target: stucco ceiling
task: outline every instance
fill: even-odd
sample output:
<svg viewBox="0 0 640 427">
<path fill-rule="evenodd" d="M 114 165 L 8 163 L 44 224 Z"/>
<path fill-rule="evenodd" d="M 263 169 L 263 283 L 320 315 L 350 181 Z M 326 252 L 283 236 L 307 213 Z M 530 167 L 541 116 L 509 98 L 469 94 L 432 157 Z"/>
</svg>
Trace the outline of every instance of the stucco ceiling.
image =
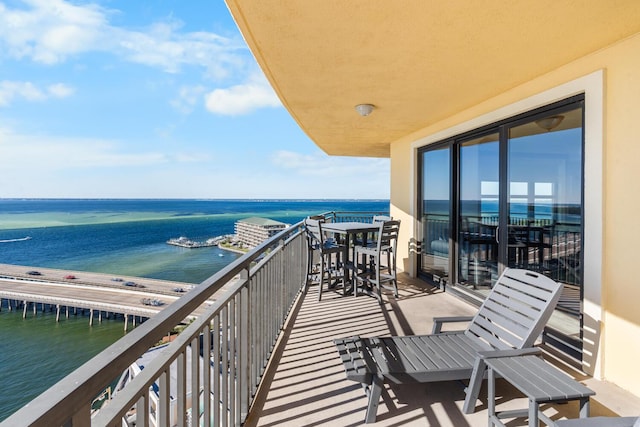
<svg viewBox="0 0 640 427">
<path fill-rule="evenodd" d="M 255 57 L 290 114 L 313 141 L 330 155 L 389 157 L 389 143 L 574 60 L 640 31 L 640 0 L 490 0 L 474 1 L 450 0 L 226 0 L 229 8 Z M 361 118 L 353 107 L 361 103 L 372 103 L 378 108 L 369 116 Z"/>
</svg>

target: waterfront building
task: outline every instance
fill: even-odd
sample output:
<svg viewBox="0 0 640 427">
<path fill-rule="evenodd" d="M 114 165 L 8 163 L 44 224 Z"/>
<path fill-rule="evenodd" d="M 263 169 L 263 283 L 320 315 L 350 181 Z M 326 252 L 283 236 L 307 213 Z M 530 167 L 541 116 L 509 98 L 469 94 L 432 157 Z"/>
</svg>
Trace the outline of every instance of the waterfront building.
<svg viewBox="0 0 640 427">
<path fill-rule="evenodd" d="M 235 228 L 236 240 L 246 247 L 253 248 L 257 246 L 263 242 L 289 226 L 288 224 L 266 218 L 256 217 L 251 217 L 235 222 Z"/>
</svg>

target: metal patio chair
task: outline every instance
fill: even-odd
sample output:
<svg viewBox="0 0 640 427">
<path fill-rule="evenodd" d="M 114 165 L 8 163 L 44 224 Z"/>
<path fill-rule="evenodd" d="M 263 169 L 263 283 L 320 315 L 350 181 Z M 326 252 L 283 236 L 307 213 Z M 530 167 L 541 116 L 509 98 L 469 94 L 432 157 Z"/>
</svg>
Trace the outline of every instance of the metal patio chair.
<svg viewBox="0 0 640 427">
<path fill-rule="evenodd" d="M 344 262 L 341 258 L 345 248 L 343 244 L 338 243 L 334 238 L 326 236 L 322 229 L 323 220 L 307 218 L 305 221 L 305 227 L 307 235 L 308 249 L 307 285 L 313 276 L 318 276 L 318 301 L 321 301 L 323 286 L 326 277 L 326 282 L 328 287 L 335 285 L 338 279 L 342 279 L 344 287 Z M 319 256 L 319 266 L 316 268 L 313 261 L 316 254 Z"/>
<path fill-rule="evenodd" d="M 381 289 L 385 289 L 392 290 L 396 298 L 398 295 L 396 272 L 396 260 L 397 244 L 400 224 L 400 220 L 390 220 L 388 221 L 378 221 L 379 227 L 375 241 L 365 245 L 355 245 L 353 259 L 357 263 L 354 276 L 354 295 L 357 296 L 359 287 L 364 290 L 367 287 L 371 288 L 371 292 L 377 297 L 380 303 L 382 302 Z"/>
</svg>

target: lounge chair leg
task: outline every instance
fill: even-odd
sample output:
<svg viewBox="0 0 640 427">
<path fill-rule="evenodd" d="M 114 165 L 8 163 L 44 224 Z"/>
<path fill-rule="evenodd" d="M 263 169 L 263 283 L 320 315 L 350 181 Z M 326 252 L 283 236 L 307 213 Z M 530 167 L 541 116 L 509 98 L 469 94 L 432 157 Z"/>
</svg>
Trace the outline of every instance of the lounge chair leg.
<svg viewBox="0 0 640 427">
<path fill-rule="evenodd" d="M 486 368 L 486 364 L 482 358 L 476 358 L 472 374 L 468 385 L 466 389 L 466 396 L 463 408 L 463 413 L 467 414 L 471 414 L 474 412 L 476 403 L 479 393 Z"/>
<path fill-rule="evenodd" d="M 372 383 L 369 388 L 369 397 L 367 409 L 365 419 L 365 423 L 369 424 L 371 423 L 375 423 L 376 420 L 377 410 L 378 407 L 383 385 L 383 379 L 375 374 L 373 377 Z"/>
<path fill-rule="evenodd" d="M 580 399 L 580 410 L 579 415 L 580 413 L 580 418 L 588 418 L 590 414 L 590 401 L 589 397 L 585 397 L 587 398 Z"/>
<path fill-rule="evenodd" d="M 538 427 L 539 425 L 539 419 L 538 415 L 539 407 L 538 403 L 533 402 L 529 402 L 529 426 L 533 426 Z"/>
</svg>

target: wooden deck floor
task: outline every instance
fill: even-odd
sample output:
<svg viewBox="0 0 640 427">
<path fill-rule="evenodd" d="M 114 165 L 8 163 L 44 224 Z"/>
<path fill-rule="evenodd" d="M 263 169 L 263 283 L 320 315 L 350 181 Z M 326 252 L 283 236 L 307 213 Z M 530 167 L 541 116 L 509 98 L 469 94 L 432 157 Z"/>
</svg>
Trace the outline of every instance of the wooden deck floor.
<svg viewBox="0 0 640 427">
<path fill-rule="evenodd" d="M 317 302 L 317 289 L 312 288 L 297 307 L 276 354 L 277 363 L 270 367 L 264 388 L 256 401 L 255 409 L 245 425 L 251 426 L 354 426 L 363 424 L 367 399 L 359 384 L 346 379 L 338 354 L 332 342 L 334 338 L 359 334 L 363 336 L 425 334 L 431 331 L 433 317 L 475 314 L 475 308 L 453 296 L 431 288 L 420 281 L 402 277 L 399 299 L 387 295 L 381 307 L 375 299 L 364 296 L 356 298 L 332 292 L 323 292 L 323 301 Z M 486 391 L 483 387 L 475 414 L 463 415 L 464 384 L 460 382 L 442 382 L 423 385 L 386 386 L 379 408 L 376 425 L 385 426 L 487 426 Z M 613 415 L 628 416 L 640 414 L 640 399 L 611 384 L 589 378 L 551 359 L 550 360 L 598 393 L 592 401 L 592 415 Z M 508 385 L 499 379 L 497 386 L 499 398 L 499 410 L 525 408 L 527 403 Z M 578 407 L 573 403 L 545 407 L 545 413 L 554 419 L 578 417 Z M 523 418 L 508 425 L 516 426 L 527 425 Z"/>
</svg>

